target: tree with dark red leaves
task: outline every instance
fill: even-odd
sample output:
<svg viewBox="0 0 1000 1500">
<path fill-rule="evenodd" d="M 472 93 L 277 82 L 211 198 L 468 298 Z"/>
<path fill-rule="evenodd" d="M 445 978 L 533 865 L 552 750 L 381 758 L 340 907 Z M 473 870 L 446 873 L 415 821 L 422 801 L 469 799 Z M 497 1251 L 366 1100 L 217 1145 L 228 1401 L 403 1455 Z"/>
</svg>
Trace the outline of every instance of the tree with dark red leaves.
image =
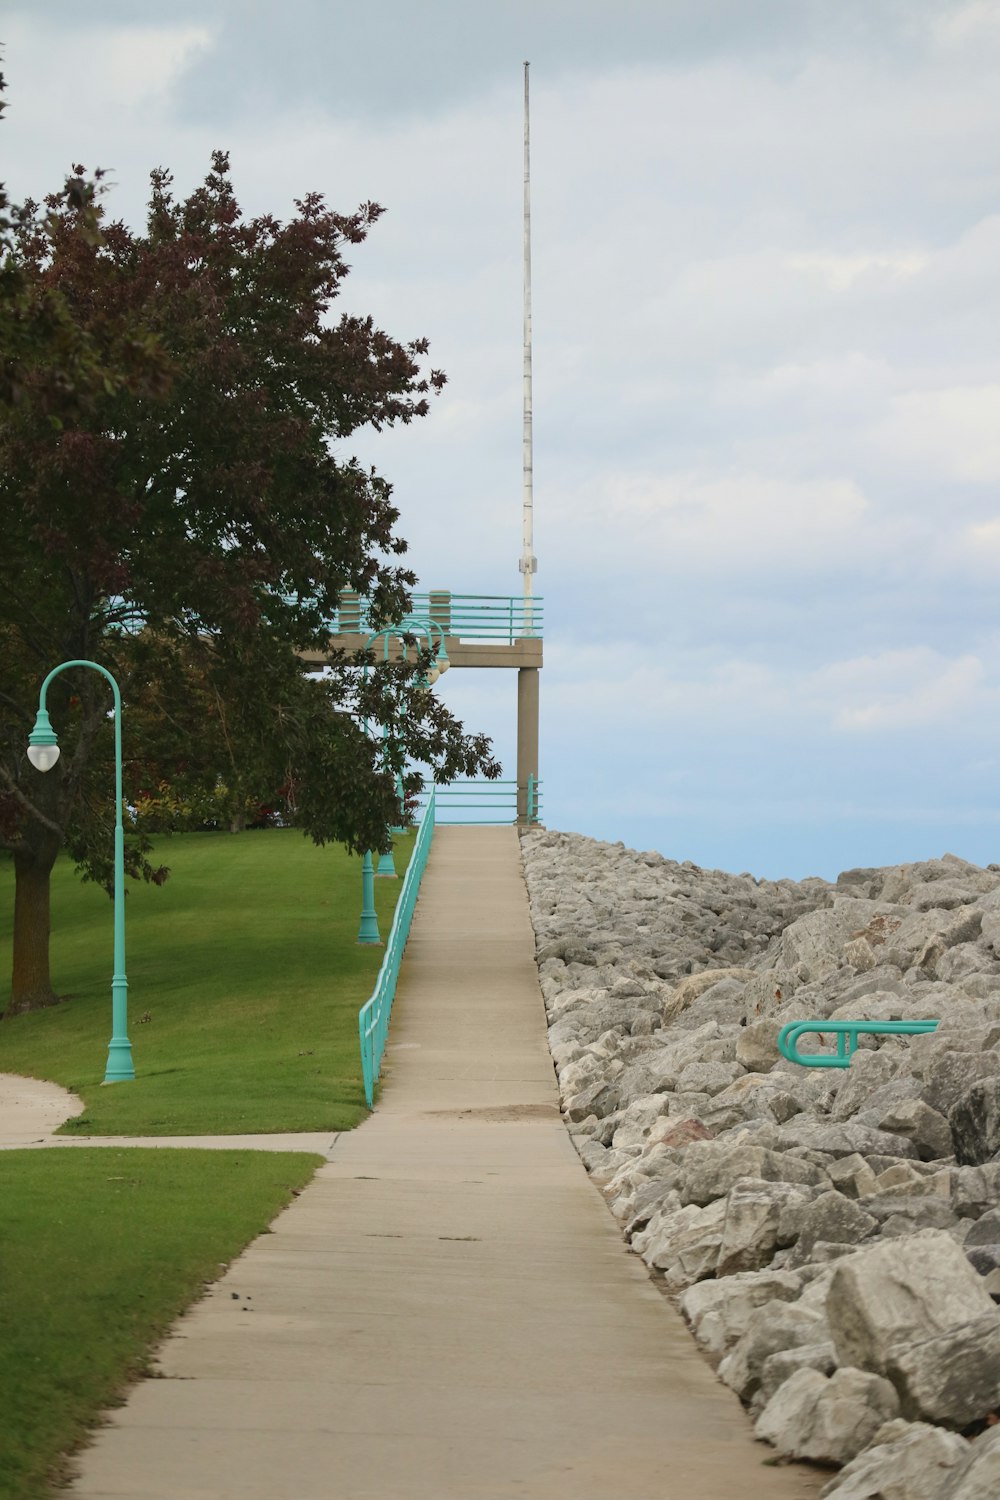
<svg viewBox="0 0 1000 1500">
<path fill-rule="evenodd" d="M 56 399 L 50 351 L 26 343 L 0 399 L 0 846 L 12 851 L 16 872 L 14 975 L 9 1014 L 54 1002 L 48 969 L 49 875 L 64 846 L 84 876 L 111 884 L 113 811 L 110 700 L 99 673 L 69 670 L 53 682 L 48 705 L 64 751 L 55 769 L 43 777 L 24 755 L 44 673 L 65 659 L 95 659 L 119 677 L 125 701 L 126 802 L 178 777 L 203 787 L 233 777 L 247 799 L 272 805 L 281 788 L 286 814 L 318 842 L 337 839 L 356 850 L 387 847 L 387 827 L 398 820 L 397 772 L 409 793 L 421 782 L 414 761 L 438 780 L 499 771 L 484 736 L 470 736 L 421 683 L 422 659 L 369 666 L 339 657 L 322 677 L 303 673 L 297 651 L 324 645 L 342 588 L 372 599 L 376 627 L 401 619 L 414 578 L 398 561 L 405 551 L 388 482 L 332 449 L 360 427 L 405 423 L 423 414 L 445 377 L 426 367 L 426 340 L 398 343 L 364 317 L 329 314 L 346 273 L 345 249 L 362 243 L 382 211 L 370 202 L 348 216 L 331 212 L 317 194 L 298 200 L 293 219 L 243 218 L 232 189 L 227 156 L 217 152 L 205 183 L 183 202 L 174 198 L 169 173 L 155 170 L 145 235 L 108 221 L 81 167 L 76 188 L 21 209 L 10 225 L 7 263 L 23 296 L 53 299 L 86 351 L 85 397 Z M 129 873 L 162 881 L 140 829 L 129 840 Z"/>
</svg>

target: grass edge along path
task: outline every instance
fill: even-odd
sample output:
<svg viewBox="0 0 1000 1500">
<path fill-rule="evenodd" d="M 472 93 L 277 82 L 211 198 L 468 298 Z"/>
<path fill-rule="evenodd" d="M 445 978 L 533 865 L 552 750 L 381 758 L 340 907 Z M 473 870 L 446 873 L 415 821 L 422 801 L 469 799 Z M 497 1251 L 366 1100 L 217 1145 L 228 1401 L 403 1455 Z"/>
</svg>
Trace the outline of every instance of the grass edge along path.
<svg viewBox="0 0 1000 1500">
<path fill-rule="evenodd" d="M 0 1022 L 0 1070 L 55 1081 L 83 1097 L 87 1108 L 61 1132 L 82 1135 L 215 1135 L 350 1129 L 366 1117 L 356 1017 L 373 988 L 385 948 L 357 944 L 361 899 L 361 861 L 338 846 L 316 847 L 296 829 L 178 835 L 156 840 L 155 856 L 172 869 L 162 889 L 129 881 L 126 920 L 130 1034 L 137 1080 L 101 1088 L 111 1027 L 112 905 L 103 891 L 78 879 L 67 857 L 53 871 L 52 974 L 60 1005 Z M 412 832 L 395 839 L 396 879 L 375 879 L 376 905 L 384 943 L 413 845 Z M 14 870 L 0 861 L 0 1008 L 8 991 Z"/>
<path fill-rule="evenodd" d="M 120 1402 L 129 1383 L 147 1370 L 151 1353 L 177 1318 L 308 1182 L 323 1159 L 302 1153 L 129 1148 L 0 1152 L 0 1201 L 4 1205 L 0 1244 L 0 1500 L 48 1500 L 67 1472 L 66 1456 L 83 1443 L 103 1409 Z"/>
</svg>

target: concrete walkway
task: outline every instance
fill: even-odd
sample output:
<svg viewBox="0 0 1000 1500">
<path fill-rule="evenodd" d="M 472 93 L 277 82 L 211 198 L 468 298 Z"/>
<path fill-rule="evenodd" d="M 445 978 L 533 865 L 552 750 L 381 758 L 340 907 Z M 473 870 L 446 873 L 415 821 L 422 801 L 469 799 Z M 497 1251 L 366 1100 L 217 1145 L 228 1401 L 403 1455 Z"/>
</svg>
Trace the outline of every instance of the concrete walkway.
<svg viewBox="0 0 1000 1500">
<path fill-rule="evenodd" d="M 514 831 L 445 828 L 436 835 L 403 971 L 382 1102 L 370 1122 L 342 1137 L 314 1182 L 181 1322 L 159 1352 L 159 1378 L 142 1381 L 79 1460 L 76 1500 L 628 1500 L 798 1500 L 819 1493 L 820 1477 L 806 1470 L 768 1467 L 769 1450 L 755 1443 L 737 1402 L 704 1364 L 683 1324 L 627 1249 L 560 1121 Z"/>
</svg>

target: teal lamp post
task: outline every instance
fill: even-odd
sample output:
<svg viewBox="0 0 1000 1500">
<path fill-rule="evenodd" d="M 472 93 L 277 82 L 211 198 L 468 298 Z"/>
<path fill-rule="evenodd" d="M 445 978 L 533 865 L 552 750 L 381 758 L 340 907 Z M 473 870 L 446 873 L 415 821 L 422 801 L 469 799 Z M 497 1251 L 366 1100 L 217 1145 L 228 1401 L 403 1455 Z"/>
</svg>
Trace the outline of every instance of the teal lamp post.
<svg viewBox="0 0 1000 1500">
<path fill-rule="evenodd" d="M 371 945 L 381 943 L 381 939 L 374 899 L 374 868 L 372 852 L 369 850 L 364 853 L 362 869 L 362 908 L 357 943 Z"/>
<path fill-rule="evenodd" d="M 112 1030 L 104 1083 L 132 1081 L 135 1077 L 131 1046 L 127 1033 L 127 982 L 125 966 L 125 913 L 121 714 L 121 695 L 115 678 L 100 664 L 84 660 L 73 660 L 62 664 L 51 671 L 41 684 L 38 713 L 29 740 L 27 754 L 32 765 L 42 773 L 54 768 L 60 753 L 57 736 L 51 725 L 46 708 L 47 690 L 53 679 L 68 668 L 85 667 L 98 671 L 111 684 L 114 702 L 116 815 L 114 852 L 114 969 L 112 983 Z"/>
</svg>

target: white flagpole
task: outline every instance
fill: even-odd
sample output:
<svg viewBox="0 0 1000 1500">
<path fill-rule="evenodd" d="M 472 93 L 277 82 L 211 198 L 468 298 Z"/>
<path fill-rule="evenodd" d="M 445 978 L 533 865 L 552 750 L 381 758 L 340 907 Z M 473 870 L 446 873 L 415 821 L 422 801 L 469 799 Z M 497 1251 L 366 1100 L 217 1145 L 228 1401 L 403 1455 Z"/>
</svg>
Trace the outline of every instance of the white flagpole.
<svg viewBox="0 0 1000 1500">
<path fill-rule="evenodd" d="M 523 247 L 523 471 L 522 494 L 522 554 L 519 566 L 523 576 L 524 614 L 522 629 L 524 635 L 533 635 L 533 576 L 538 566 L 533 550 L 533 439 L 532 416 L 532 335 L 531 290 L 529 70 L 529 62 L 524 62 Z"/>
</svg>

